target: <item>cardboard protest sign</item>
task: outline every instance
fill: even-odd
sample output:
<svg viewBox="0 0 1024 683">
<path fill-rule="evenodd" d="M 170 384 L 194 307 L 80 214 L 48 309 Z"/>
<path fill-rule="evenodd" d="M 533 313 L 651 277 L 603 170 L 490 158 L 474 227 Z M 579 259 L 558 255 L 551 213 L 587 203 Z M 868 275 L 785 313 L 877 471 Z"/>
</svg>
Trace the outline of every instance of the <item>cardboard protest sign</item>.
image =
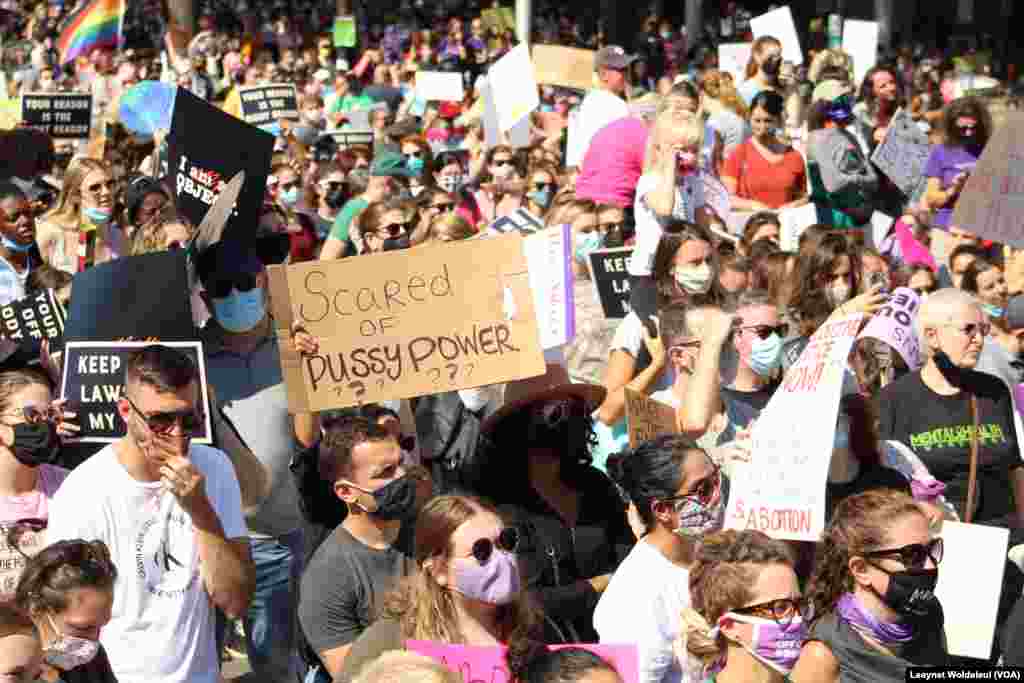
<svg viewBox="0 0 1024 683">
<path fill-rule="evenodd" d="M 783 251 L 792 252 L 798 252 L 799 238 L 808 227 L 818 222 L 816 207 L 812 202 L 800 207 L 784 209 L 778 213 L 780 224 L 780 247 Z"/>
<path fill-rule="evenodd" d="M 164 341 L 189 341 L 196 338 L 196 329 L 192 318 L 185 251 L 179 250 L 121 258 L 95 266 L 75 275 L 72 286 L 74 293 L 70 303 L 64 336 L 67 341 L 101 341 L 130 338 L 155 338 Z"/>
<path fill-rule="evenodd" d="M 997 127 L 974 168 L 956 204 L 951 225 L 959 225 L 984 238 L 1015 247 L 1024 246 L 1024 230 L 1021 225 L 1020 217 L 1024 211 L 1024 113 L 1007 112 L 1005 124 Z"/>
<path fill-rule="evenodd" d="M 991 654 L 1010 532 L 1003 528 L 956 522 L 947 520 L 942 523 L 941 535 L 945 548 L 935 594 L 943 608 L 948 653 L 955 656 L 988 659 Z"/>
<path fill-rule="evenodd" d="M 858 338 L 872 338 L 880 340 L 897 350 L 911 371 L 919 369 L 923 364 L 918 337 L 914 329 L 914 322 L 919 304 L 919 296 L 912 290 L 904 286 L 895 290 L 887 302 L 872 318 L 861 333 Z"/>
<path fill-rule="evenodd" d="M 538 45 L 533 46 L 532 56 L 536 82 L 545 85 L 553 85 L 585 91 L 590 90 L 593 84 L 595 57 L 595 51 L 554 45 Z"/>
<path fill-rule="evenodd" d="M 444 665 L 450 670 L 461 674 L 464 683 L 510 683 L 514 680 L 507 667 L 505 659 L 506 648 L 502 646 L 483 646 L 455 645 L 431 641 L 409 640 L 405 643 L 406 650 L 426 656 Z M 636 645 L 600 644 L 565 644 L 548 646 L 550 650 L 555 651 L 569 647 L 585 649 L 597 655 L 613 666 L 624 683 L 639 683 L 639 659 Z"/>
<path fill-rule="evenodd" d="M 24 125 L 44 131 L 53 138 L 89 139 L 90 135 L 92 116 L 92 95 L 87 93 L 26 93 L 21 97 L 21 118 Z"/>
<path fill-rule="evenodd" d="M 853 76 L 856 86 L 860 85 L 868 71 L 876 64 L 879 40 L 879 23 L 874 21 L 867 21 L 851 19 L 845 19 L 843 30 L 842 49 L 853 58 Z"/>
<path fill-rule="evenodd" d="M 335 47 L 344 47 L 351 48 L 356 46 L 356 40 L 357 30 L 354 16 L 349 15 L 336 17 L 333 26 L 333 43 Z"/>
<path fill-rule="evenodd" d="M 672 434 L 677 432 L 676 413 L 675 409 L 668 405 L 652 399 L 644 394 L 632 390 L 627 387 L 625 391 L 626 405 L 626 413 L 630 448 L 636 448 L 639 444 L 652 439 L 662 434 Z"/>
<path fill-rule="evenodd" d="M 863 316 L 857 314 L 827 322 L 812 336 L 807 347 L 786 374 L 783 381 L 754 425 L 752 432 L 752 452 L 750 464 L 734 468 L 725 525 L 729 529 L 756 529 L 776 538 L 790 540 L 816 541 L 824 527 L 826 483 L 841 392 L 849 354 Z M 793 418 L 801 415 L 801 429 L 793 429 Z"/>
<path fill-rule="evenodd" d="M 755 40 L 763 36 L 772 36 L 779 40 L 782 45 L 782 55 L 784 60 L 789 61 L 796 65 L 802 64 L 804 60 L 800 43 L 789 5 L 769 11 L 759 16 L 751 18 L 750 23 L 751 30 Z"/>
<path fill-rule="evenodd" d="M 183 89 L 178 89 L 168 141 L 169 171 L 174 176 L 175 200 L 178 209 L 195 225 L 199 225 L 227 182 L 240 171 L 245 171 L 245 182 L 225 231 L 227 236 L 247 240 L 258 223 L 273 152 L 274 136 L 223 111 Z"/>
<path fill-rule="evenodd" d="M 241 112 L 243 120 L 255 126 L 265 126 L 276 124 L 282 119 L 295 121 L 299 121 L 299 114 L 295 86 L 290 84 L 265 85 L 239 88 Z"/>
<path fill-rule="evenodd" d="M 611 319 L 625 318 L 631 310 L 629 302 L 630 298 L 629 276 L 627 267 L 633 251 L 631 247 L 596 250 L 588 254 L 588 265 L 593 283 L 606 318 Z"/>
<path fill-rule="evenodd" d="M 151 343 L 145 342 L 70 342 L 65 346 L 64 365 L 60 395 L 75 407 L 81 429 L 78 440 L 87 443 L 111 443 L 126 435 L 127 428 L 117 409 L 117 402 L 124 392 L 126 364 L 131 355 Z M 198 367 L 200 383 L 200 406 L 203 418 L 200 428 L 193 437 L 194 442 L 207 444 L 212 443 L 212 427 L 208 407 L 209 401 L 202 343 L 196 342 L 160 342 L 166 346 L 175 348 L 188 355 Z"/>
<path fill-rule="evenodd" d="M 573 249 L 571 226 L 567 224 L 528 235 L 524 241 L 524 246 L 540 336 L 541 347 L 546 350 L 568 344 L 575 336 L 575 310 L 574 281 L 571 264 Z"/>
<path fill-rule="evenodd" d="M 539 219 L 534 216 L 525 208 L 519 208 L 507 215 L 499 217 L 487 227 L 487 231 L 496 234 L 501 234 L 516 233 L 524 235 L 532 234 L 544 228 L 544 223 Z"/>
<path fill-rule="evenodd" d="M 66 312 L 52 290 L 39 291 L 0 307 L 0 336 L 16 342 L 22 347 L 34 355 L 39 354 L 41 342 L 45 339 L 49 341 L 52 347 L 58 348 L 62 347 Z"/>
<path fill-rule="evenodd" d="M 367 255 L 358 258 L 269 267 L 270 291 L 274 322 L 281 342 L 281 358 L 292 412 L 308 412 L 492 384 L 541 375 L 545 368 L 522 240 L 519 235 L 505 235 L 493 238 L 452 243 L 441 249 L 425 249 Z M 294 322 L 299 322 L 321 342 L 318 354 L 300 357 L 287 341 Z"/>
<path fill-rule="evenodd" d="M 415 87 L 417 96 L 426 101 L 450 101 L 461 102 L 464 97 L 464 81 L 461 73 L 452 72 L 418 71 L 416 75 Z"/>
<path fill-rule="evenodd" d="M 718 49 L 719 63 L 719 69 L 732 75 L 735 84 L 739 84 L 746 80 L 746 68 L 752 53 L 752 43 L 728 43 L 719 45 Z"/>
<path fill-rule="evenodd" d="M 885 139 L 876 148 L 870 160 L 910 199 L 918 195 L 919 187 L 925 182 L 924 169 L 931 152 L 931 147 L 927 134 L 922 131 L 907 111 L 901 108 L 894 115 L 889 125 Z"/>
<path fill-rule="evenodd" d="M 501 131 L 508 131 L 523 118 L 539 107 L 540 101 L 538 88 L 528 48 L 525 43 L 521 43 L 503 56 L 488 71 L 488 80 L 491 85 L 491 92 L 498 117 L 498 126 Z M 501 83 L 501 87 L 494 86 Z"/>
</svg>

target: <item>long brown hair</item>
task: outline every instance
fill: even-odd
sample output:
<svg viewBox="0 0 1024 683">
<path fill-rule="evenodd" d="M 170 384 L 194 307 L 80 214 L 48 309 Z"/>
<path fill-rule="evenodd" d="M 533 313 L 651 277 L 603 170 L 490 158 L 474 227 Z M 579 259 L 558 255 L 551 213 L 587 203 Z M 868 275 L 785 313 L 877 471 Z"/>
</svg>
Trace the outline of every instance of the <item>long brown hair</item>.
<svg viewBox="0 0 1024 683">
<path fill-rule="evenodd" d="M 417 516 L 414 557 L 419 569 L 402 581 L 397 589 L 385 597 L 382 609 L 383 616 L 399 621 L 403 639 L 431 640 L 454 644 L 466 642 L 459 628 L 455 604 L 451 592 L 437 582 L 424 565 L 428 562 L 447 562 L 451 556 L 452 536 L 462 524 L 484 511 L 499 516 L 496 510 L 479 499 L 457 495 L 446 495 L 432 498 Z M 526 590 L 522 590 L 516 601 L 498 608 L 498 621 L 502 629 L 501 638 L 507 645 L 509 662 L 529 659 L 543 644 L 541 613 Z"/>
<path fill-rule="evenodd" d="M 822 278 L 831 279 L 831 274 L 843 256 L 848 256 L 850 264 L 852 293 L 859 291 L 860 279 L 860 261 L 855 250 L 843 236 L 838 234 L 827 234 L 814 249 L 801 249 L 797 264 L 796 289 L 790 303 L 794 317 L 798 320 L 801 336 L 811 336 L 829 316 L 834 309 L 826 294 L 826 288 Z"/>
<path fill-rule="evenodd" d="M 27 614 L 59 613 L 67 609 L 70 592 L 76 589 L 89 588 L 112 592 L 118 573 L 105 543 L 100 541 L 67 540 L 51 544 L 27 560 L 15 593 L 15 604 Z"/>
<path fill-rule="evenodd" d="M 699 225 L 685 221 L 678 220 L 670 223 L 661 237 L 655 253 L 652 269 L 652 274 L 657 289 L 660 307 L 684 298 L 689 302 L 696 304 L 720 304 L 723 298 L 718 281 L 719 267 L 716 251 L 712 248 L 712 280 L 711 289 L 704 295 L 683 294 L 678 287 L 672 274 L 675 256 L 685 243 L 692 241 L 704 241 L 710 245 L 714 244 L 710 232 Z"/>
<path fill-rule="evenodd" d="M 924 515 L 915 500 L 905 493 L 888 489 L 876 489 L 846 498 L 840 502 L 818 545 L 813 572 L 806 593 L 813 605 L 815 620 L 833 611 L 841 595 L 854 590 L 854 582 L 848 566 L 851 557 L 879 549 L 888 543 L 888 528 L 898 520 L 908 515 Z"/>
</svg>

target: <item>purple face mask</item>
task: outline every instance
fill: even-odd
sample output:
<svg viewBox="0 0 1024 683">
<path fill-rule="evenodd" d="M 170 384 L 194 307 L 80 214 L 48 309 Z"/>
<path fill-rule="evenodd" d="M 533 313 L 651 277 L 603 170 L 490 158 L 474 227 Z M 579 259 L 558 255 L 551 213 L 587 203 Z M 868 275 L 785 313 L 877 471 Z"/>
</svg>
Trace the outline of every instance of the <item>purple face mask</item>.
<svg viewBox="0 0 1024 683">
<path fill-rule="evenodd" d="M 737 641 L 745 649 L 757 660 L 784 675 L 788 675 L 794 668 L 807 635 L 807 626 L 801 617 L 794 617 L 789 625 L 784 628 L 772 619 L 766 619 L 728 612 L 723 618 L 727 617 L 736 621 L 753 625 L 753 635 L 750 645 Z"/>
<path fill-rule="evenodd" d="M 474 558 L 459 558 L 455 560 L 455 591 L 471 599 L 494 605 L 503 605 L 512 602 L 517 596 L 521 588 L 519 568 L 514 554 L 495 548 L 487 562 L 482 565 Z"/>
</svg>

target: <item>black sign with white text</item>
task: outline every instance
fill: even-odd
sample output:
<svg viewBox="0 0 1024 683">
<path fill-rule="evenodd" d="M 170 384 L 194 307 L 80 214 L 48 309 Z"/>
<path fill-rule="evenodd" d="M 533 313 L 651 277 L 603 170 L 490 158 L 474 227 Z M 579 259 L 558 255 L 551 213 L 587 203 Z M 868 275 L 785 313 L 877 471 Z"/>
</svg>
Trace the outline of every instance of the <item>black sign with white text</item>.
<svg viewBox="0 0 1024 683">
<path fill-rule="evenodd" d="M 596 290 L 606 318 L 613 319 L 624 318 L 631 310 L 629 303 L 630 297 L 629 275 L 627 271 L 627 265 L 634 249 L 627 247 L 611 249 L 597 250 L 589 254 L 589 267 Z"/>
<path fill-rule="evenodd" d="M 24 125 L 44 131 L 53 138 L 89 139 L 92 119 L 92 95 L 79 93 L 29 93 L 22 96 L 22 121 Z"/>
<path fill-rule="evenodd" d="M 52 349 L 59 349 L 63 338 L 66 315 L 65 309 L 57 300 L 52 289 L 36 292 L 0 308 L 0 336 L 10 339 L 35 356 L 39 354 L 40 344 L 44 339 L 49 341 Z"/>
<path fill-rule="evenodd" d="M 67 342 L 65 349 L 61 398 L 66 399 L 77 414 L 78 423 L 81 427 L 80 438 L 81 442 L 108 443 L 116 441 L 126 434 L 126 426 L 118 411 L 118 402 L 124 392 L 125 370 L 129 357 L 141 348 L 151 344 L 144 342 Z M 178 349 L 189 356 L 199 369 L 200 391 L 197 409 L 203 419 L 200 427 L 192 438 L 192 442 L 210 444 L 212 435 L 204 359 L 201 342 L 164 342 L 163 345 Z"/>
<path fill-rule="evenodd" d="M 276 123 L 281 119 L 292 120 L 298 120 L 299 116 L 295 86 L 283 84 L 270 85 L 242 88 L 239 91 L 243 119 L 250 124 L 260 126 Z"/>
</svg>

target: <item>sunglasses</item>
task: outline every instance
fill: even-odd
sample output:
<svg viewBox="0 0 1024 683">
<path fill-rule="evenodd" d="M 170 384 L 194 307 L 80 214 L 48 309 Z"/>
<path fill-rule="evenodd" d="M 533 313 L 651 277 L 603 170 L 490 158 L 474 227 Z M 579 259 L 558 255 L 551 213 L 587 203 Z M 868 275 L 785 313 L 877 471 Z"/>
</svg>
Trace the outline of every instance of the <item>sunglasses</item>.
<svg viewBox="0 0 1024 683">
<path fill-rule="evenodd" d="M 415 152 L 411 153 L 403 154 L 403 157 L 408 160 L 409 159 L 419 159 L 423 157 L 422 152 Z"/>
<path fill-rule="evenodd" d="M 337 190 L 343 187 L 344 183 L 336 181 L 329 181 L 331 182 L 321 183 L 321 187 L 327 191 L 332 192 Z"/>
<path fill-rule="evenodd" d="M 553 189 L 555 185 L 551 182 L 536 182 L 532 184 L 535 191 L 541 191 L 551 189 Z"/>
<path fill-rule="evenodd" d="M 242 292 L 248 292 L 257 286 L 257 274 L 246 272 L 240 272 L 227 276 L 221 277 L 211 282 L 207 290 L 211 297 L 215 299 L 220 299 L 228 297 L 233 289 Z"/>
<path fill-rule="evenodd" d="M 112 193 L 113 193 L 117 183 L 112 179 L 104 182 L 91 185 L 84 188 L 87 193 L 94 195 L 98 195 L 103 188 Z"/>
<path fill-rule="evenodd" d="M 482 565 L 486 565 L 493 553 L 495 547 L 501 550 L 511 553 L 515 553 L 518 547 L 520 539 L 520 533 L 516 528 L 510 527 L 506 527 L 500 531 L 496 540 L 492 540 L 488 538 L 483 538 L 479 539 L 473 543 L 471 552 L 473 557 Z"/>
<path fill-rule="evenodd" d="M 492 165 L 500 167 L 505 166 L 512 166 L 514 162 L 510 159 L 495 159 L 492 161 Z"/>
<path fill-rule="evenodd" d="M 202 426 L 202 421 L 195 411 L 163 412 L 146 415 L 125 395 L 127 401 L 131 407 L 153 433 L 159 435 L 169 435 L 175 426 L 180 424 L 183 433 L 187 435 L 195 433 Z"/>
<path fill-rule="evenodd" d="M 760 325 L 755 325 L 740 327 L 741 330 L 750 330 L 760 339 L 764 340 L 769 338 L 773 333 L 778 335 L 781 339 L 787 336 L 789 328 L 788 324 L 783 323 L 776 326 Z"/>
<path fill-rule="evenodd" d="M 663 499 L 664 502 L 675 502 L 688 499 L 695 499 L 703 505 L 709 505 L 718 493 L 721 485 L 721 471 L 719 467 L 715 466 L 711 474 L 699 482 L 691 493 L 685 494 Z"/>
<path fill-rule="evenodd" d="M 408 232 L 409 223 L 400 223 L 396 224 L 392 224 L 384 226 L 377 231 L 379 233 L 385 233 L 392 238 L 396 237 Z"/>
<path fill-rule="evenodd" d="M 798 616 L 806 621 L 811 614 L 810 603 L 802 598 L 786 598 L 769 601 L 731 610 L 734 613 L 754 616 L 773 620 L 784 629 L 788 628 Z"/>
<path fill-rule="evenodd" d="M 969 338 L 973 338 L 977 335 L 984 337 L 988 336 L 991 330 L 991 325 L 988 323 L 975 323 L 961 326 L 955 325 L 947 325 L 945 326 L 957 330 Z"/>
<path fill-rule="evenodd" d="M 875 551 L 864 553 L 863 557 L 870 559 L 876 558 L 881 559 L 898 559 L 907 569 L 923 569 L 929 557 L 936 566 L 941 562 L 944 554 L 944 545 L 942 537 L 936 537 L 926 544 L 909 544 L 898 548 Z"/>
<path fill-rule="evenodd" d="M 442 213 L 449 212 L 453 211 L 456 206 L 454 203 L 439 203 L 437 204 L 433 204 L 428 208 L 436 209 Z"/>
<path fill-rule="evenodd" d="M 33 424 L 37 424 L 45 422 L 59 422 L 62 416 L 61 411 L 51 406 L 40 407 L 31 405 L 22 407 L 20 410 L 15 410 L 4 413 L 5 416 L 18 417 L 22 417 L 26 423 Z"/>
</svg>

